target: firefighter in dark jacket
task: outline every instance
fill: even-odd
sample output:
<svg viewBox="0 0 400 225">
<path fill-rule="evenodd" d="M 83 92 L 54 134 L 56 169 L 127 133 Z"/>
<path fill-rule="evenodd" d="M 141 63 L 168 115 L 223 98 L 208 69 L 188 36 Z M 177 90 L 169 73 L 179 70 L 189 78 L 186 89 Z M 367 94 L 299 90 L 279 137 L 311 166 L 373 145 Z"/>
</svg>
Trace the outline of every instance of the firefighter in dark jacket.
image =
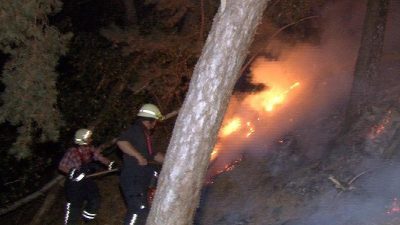
<svg viewBox="0 0 400 225">
<path fill-rule="evenodd" d="M 154 172 L 153 168 L 149 165 L 149 161 L 152 160 L 162 163 L 164 156 L 162 153 L 155 153 L 152 144 L 150 134 L 156 125 L 157 121 L 162 120 L 163 117 L 158 107 L 152 104 L 144 104 L 140 109 L 137 115 L 138 117 L 128 130 L 122 133 L 118 139 L 117 144 L 123 153 L 123 164 L 120 177 L 120 184 L 128 209 L 124 221 L 125 225 L 140 225 L 145 224 L 149 210 L 147 192 Z"/>
<path fill-rule="evenodd" d="M 82 215 L 84 221 L 89 222 L 94 220 L 99 207 L 100 199 L 99 191 L 95 181 L 85 176 L 95 172 L 96 166 L 93 161 L 98 161 L 107 166 L 110 171 L 116 164 L 103 156 L 100 151 L 106 146 L 104 145 L 97 148 L 91 145 L 92 139 L 92 131 L 87 129 L 80 129 L 75 133 L 74 142 L 77 144 L 67 150 L 59 164 L 59 170 L 66 174 L 65 190 L 67 203 L 66 208 L 64 222 L 67 225 L 72 225 L 79 224 Z"/>
</svg>

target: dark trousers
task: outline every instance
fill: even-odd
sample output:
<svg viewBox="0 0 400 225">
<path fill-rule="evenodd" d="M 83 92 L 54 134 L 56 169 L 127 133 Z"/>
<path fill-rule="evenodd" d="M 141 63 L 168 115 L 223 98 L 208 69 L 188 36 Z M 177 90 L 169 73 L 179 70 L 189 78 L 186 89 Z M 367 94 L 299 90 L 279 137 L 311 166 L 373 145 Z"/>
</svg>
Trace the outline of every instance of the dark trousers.
<svg viewBox="0 0 400 225">
<path fill-rule="evenodd" d="M 151 178 L 154 170 L 148 166 L 143 166 L 135 165 L 134 168 L 130 167 L 129 169 L 123 169 L 121 173 L 120 180 L 120 184 L 127 206 L 127 212 L 124 221 L 124 225 L 144 225 L 146 222 L 147 216 L 149 212 L 149 207 L 147 199 L 148 198 L 147 193 Z"/>
<path fill-rule="evenodd" d="M 96 184 L 93 180 L 89 178 L 90 179 L 83 179 L 82 181 L 78 182 L 66 180 L 65 184 L 65 188 L 67 204 L 66 206 L 64 224 L 67 225 L 74 225 L 79 224 L 80 219 L 82 214 L 83 220 L 93 220 L 97 213 L 98 209 L 100 205 L 100 196 L 98 188 Z"/>
</svg>

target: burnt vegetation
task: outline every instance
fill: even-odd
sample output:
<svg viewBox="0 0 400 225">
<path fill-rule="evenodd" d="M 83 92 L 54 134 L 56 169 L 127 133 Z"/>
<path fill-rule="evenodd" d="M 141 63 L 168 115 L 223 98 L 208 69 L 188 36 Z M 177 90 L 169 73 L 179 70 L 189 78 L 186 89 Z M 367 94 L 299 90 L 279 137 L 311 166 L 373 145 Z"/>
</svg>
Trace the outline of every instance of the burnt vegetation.
<svg viewBox="0 0 400 225">
<path fill-rule="evenodd" d="M 57 92 L 56 107 L 62 117 L 58 131 L 60 138 L 43 140 L 44 128 L 34 120 L 29 120 L 29 131 L 22 134 L 31 136 L 28 146 L 29 154 L 20 157 L 10 150 L 20 135 L 19 129 L 25 121 L 10 123 L 6 118 L 0 126 L 1 151 L 0 156 L 0 178 L 1 184 L 0 205 L 6 206 L 36 191 L 57 175 L 56 166 L 65 149 L 70 143 L 74 131 L 85 126 L 95 129 L 95 143 L 100 144 L 112 139 L 134 119 L 137 108 L 144 102 L 153 102 L 160 106 L 161 111 L 167 113 L 180 108 L 185 98 L 193 71 L 220 3 L 212 0 L 148 0 L 144 1 L 112 0 L 73 0 L 64 2 L 60 12 L 50 15 L 47 22 L 58 29 L 62 34 L 73 33 L 67 45 L 68 50 L 58 58 L 56 85 Z M 391 49 L 375 55 L 374 73 L 378 73 L 381 78 L 372 80 L 372 92 L 364 93 L 368 99 L 350 113 L 346 111 L 348 99 L 339 101 L 324 114 L 305 122 L 292 130 L 276 137 L 269 147 L 274 151 L 259 153 L 243 153 L 241 160 L 233 169 L 215 176 L 212 185 L 205 186 L 195 220 L 196 224 L 271 224 L 276 225 L 347 224 L 351 225 L 362 224 L 390 225 L 397 224 L 400 220 L 393 208 L 393 199 L 399 196 L 399 182 L 393 180 L 398 169 L 399 127 L 400 110 L 398 106 L 400 88 L 397 84 L 399 65 L 399 49 Z M 322 41 L 324 15 L 323 8 L 347 1 L 274 0 L 269 3 L 234 90 L 234 96 L 244 96 L 271 89 L 267 84 L 252 82 L 251 64 L 259 57 L 272 61 L 280 61 L 283 51 L 270 46 L 277 40 L 287 48 L 303 42 L 317 47 Z M 119 195 L 117 176 L 107 176 L 98 180 L 104 200 L 99 219 L 100 223 L 121 224 L 125 205 Z M 34 202 L 1 216 L 1 224 L 28 224 L 36 212 L 33 208 L 39 208 L 45 200 L 44 196 Z M 57 201 L 52 203 L 51 216 L 41 219 L 41 224 L 58 224 L 62 219 L 63 196 L 58 184 L 55 193 Z M 175 121 L 169 120 L 162 124 L 155 134 L 156 145 L 159 150 L 166 151 Z M 12 54 L 1 49 L 0 68 L 5 68 Z M 117 148 L 111 147 L 106 153 L 119 160 Z M 113 213 L 105 209 L 116 202 L 120 202 Z M 352 99 L 351 104 L 357 104 L 364 97 L 357 94 L 357 99 Z M 0 89 L 3 93 L 6 85 L 3 79 Z M 312 138 L 325 140 L 310 144 Z M 379 17 L 387 16 L 382 8 Z M 360 77 L 362 81 L 370 81 L 368 77 Z M 384 192 L 380 198 L 374 198 Z"/>
</svg>

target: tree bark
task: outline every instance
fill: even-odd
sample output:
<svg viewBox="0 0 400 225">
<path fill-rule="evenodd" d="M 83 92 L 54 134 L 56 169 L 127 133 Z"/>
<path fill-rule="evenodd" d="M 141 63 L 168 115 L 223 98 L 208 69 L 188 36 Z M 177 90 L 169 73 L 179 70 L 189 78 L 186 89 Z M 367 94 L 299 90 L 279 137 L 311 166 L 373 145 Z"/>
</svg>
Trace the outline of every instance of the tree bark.
<svg viewBox="0 0 400 225">
<path fill-rule="evenodd" d="M 389 0 L 368 0 L 366 16 L 365 16 L 361 43 L 355 69 L 353 82 L 348 109 L 347 110 L 346 121 L 345 125 L 348 128 L 366 111 L 371 104 L 371 96 L 375 93 L 378 76 L 378 72 L 383 46 L 385 29 L 389 5 Z"/>
<path fill-rule="evenodd" d="M 194 70 L 188 93 L 179 114 L 167 152 L 166 159 L 160 177 L 157 191 L 147 223 L 149 225 L 183 225 L 192 224 L 194 214 L 199 202 L 200 193 L 204 180 L 205 173 L 210 159 L 211 152 L 216 142 L 216 137 L 224 115 L 234 86 L 238 78 L 240 69 L 245 58 L 258 24 L 269 0 L 257 0 L 235 1 L 227 1 L 224 7 L 220 8 L 214 19 L 213 25 L 200 58 Z"/>
<path fill-rule="evenodd" d="M 127 25 L 136 25 L 137 23 L 137 17 L 136 8 L 134 2 L 134 0 L 122 0 L 124 4 L 125 8 L 125 20 Z"/>
</svg>

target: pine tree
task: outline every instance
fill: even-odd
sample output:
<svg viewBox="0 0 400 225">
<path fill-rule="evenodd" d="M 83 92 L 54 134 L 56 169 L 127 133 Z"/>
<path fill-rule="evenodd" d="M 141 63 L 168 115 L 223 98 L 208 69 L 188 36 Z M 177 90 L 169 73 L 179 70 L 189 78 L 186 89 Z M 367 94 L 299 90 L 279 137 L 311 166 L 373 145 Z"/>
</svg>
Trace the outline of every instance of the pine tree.
<svg viewBox="0 0 400 225">
<path fill-rule="evenodd" d="M 181 225 L 192 224 L 195 211 L 200 199 L 200 190 L 203 184 L 211 153 L 217 139 L 217 133 L 221 124 L 226 111 L 233 88 L 240 74 L 240 70 L 254 36 L 256 29 L 269 0 L 248 0 L 246 1 L 222 1 L 219 11 L 216 15 L 210 32 L 200 58 L 195 67 L 188 92 L 176 122 L 159 181 L 156 195 L 146 225 Z"/>
<path fill-rule="evenodd" d="M 26 158 L 31 154 L 29 148 L 33 141 L 33 135 L 38 135 L 40 142 L 57 140 L 59 136 L 59 129 L 63 122 L 59 111 L 56 106 L 57 98 L 56 80 L 58 75 L 55 70 L 59 57 L 67 52 L 67 44 L 71 36 L 70 34 L 62 34 L 54 27 L 49 25 L 48 15 L 55 14 L 61 9 L 62 3 L 58 0 L 1 0 L 0 9 L 0 51 L 8 55 L 9 59 L 3 68 L 1 80 L 6 89 L 1 93 L 0 122 L 8 121 L 13 125 L 18 127 L 18 137 L 9 152 L 19 158 Z"/>
</svg>

